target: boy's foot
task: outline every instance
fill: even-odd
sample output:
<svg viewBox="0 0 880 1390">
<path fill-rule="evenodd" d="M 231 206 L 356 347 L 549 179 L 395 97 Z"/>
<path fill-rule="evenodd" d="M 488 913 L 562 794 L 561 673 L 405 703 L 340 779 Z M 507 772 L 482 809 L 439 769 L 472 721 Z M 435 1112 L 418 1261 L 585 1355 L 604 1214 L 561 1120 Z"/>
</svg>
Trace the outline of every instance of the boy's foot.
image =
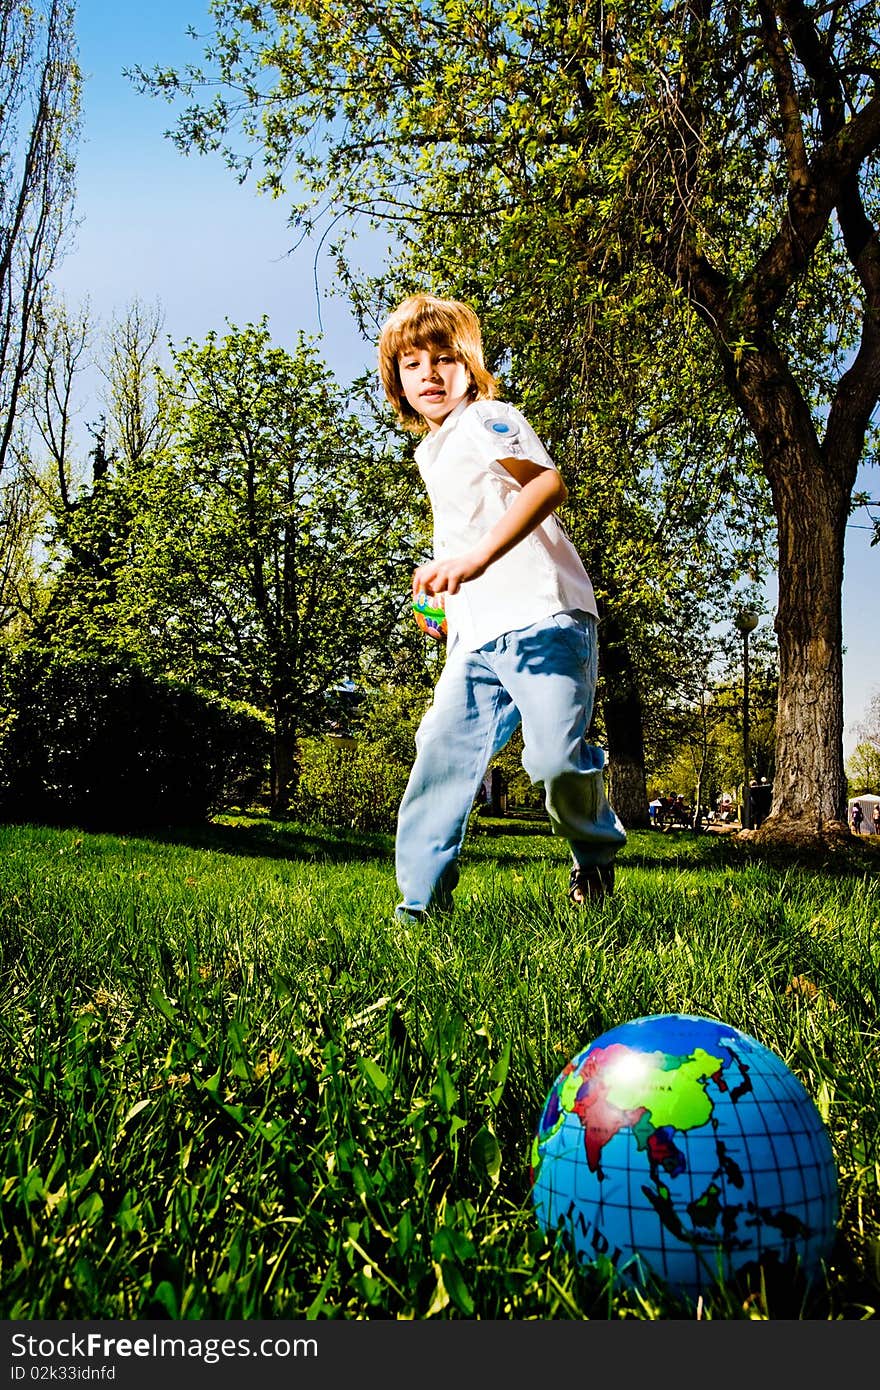
<svg viewBox="0 0 880 1390">
<path fill-rule="evenodd" d="M 571 868 L 568 893 L 569 900 L 577 906 L 584 906 L 588 904 L 598 904 L 614 893 L 614 864 L 610 863 L 603 865 L 579 866 L 575 864 Z"/>
<path fill-rule="evenodd" d="M 400 923 L 412 926 L 427 923 L 428 915 L 426 910 L 415 908 L 410 908 L 402 904 L 395 909 L 395 920 Z"/>
</svg>

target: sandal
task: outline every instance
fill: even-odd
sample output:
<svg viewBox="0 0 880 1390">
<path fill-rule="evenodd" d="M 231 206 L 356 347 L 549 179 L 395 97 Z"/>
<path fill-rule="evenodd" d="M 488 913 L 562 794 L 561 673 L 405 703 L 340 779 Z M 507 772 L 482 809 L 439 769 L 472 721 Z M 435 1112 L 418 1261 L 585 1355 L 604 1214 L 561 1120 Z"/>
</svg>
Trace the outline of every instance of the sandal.
<svg viewBox="0 0 880 1390">
<path fill-rule="evenodd" d="M 573 864 L 570 872 L 568 892 L 568 898 L 576 906 L 580 907 L 589 904 L 598 904 L 614 893 L 614 864 L 610 863 L 602 865 L 581 866 Z"/>
</svg>

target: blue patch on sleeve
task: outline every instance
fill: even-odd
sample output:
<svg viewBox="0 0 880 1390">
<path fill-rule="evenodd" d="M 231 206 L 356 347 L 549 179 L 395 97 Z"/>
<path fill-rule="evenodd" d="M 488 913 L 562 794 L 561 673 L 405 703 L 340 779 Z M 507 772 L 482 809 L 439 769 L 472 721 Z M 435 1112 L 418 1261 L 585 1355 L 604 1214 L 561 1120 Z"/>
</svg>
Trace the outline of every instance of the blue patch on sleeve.
<svg viewBox="0 0 880 1390">
<path fill-rule="evenodd" d="M 486 419 L 483 423 L 485 428 L 494 435 L 508 439 L 514 438 L 519 433 L 518 426 L 497 418 L 495 419 Z"/>
</svg>

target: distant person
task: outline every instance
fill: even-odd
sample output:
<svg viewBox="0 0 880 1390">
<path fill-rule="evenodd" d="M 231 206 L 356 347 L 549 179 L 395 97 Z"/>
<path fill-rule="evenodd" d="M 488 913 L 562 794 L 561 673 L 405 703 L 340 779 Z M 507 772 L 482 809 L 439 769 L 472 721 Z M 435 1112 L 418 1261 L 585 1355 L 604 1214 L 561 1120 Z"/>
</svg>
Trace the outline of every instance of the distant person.
<svg viewBox="0 0 880 1390">
<path fill-rule="evenodd" d="M 431 706 L 418 729 L 416 757 L 397 816 L 396 876 L 403 899 L 395 911 L 402 921 L 420 921 L 428 910 L 449 908 L 459 875 L 458 861 L 475 792 L 490 761 L 522 723 L 524 768 L 534 782 L 542 782 L 552 830 L 569 842 L 572 859 L 567 896 L 577 906 L 598 902 L 614 890 L 614 859 L 627 837 L 608 800 L 604 786 L 605 753 L 587 741 L 597 679 L 597 608 L 592 585 L 581 560 L 553 512 L 568 494 L 558 471 L 529 422 L 514 406 L 496 400 L 496 381 L 485 366 L 479 320 L 468 304 L 418 293 L 404 300 L 383 324 L 377 344 L 383 390 L 404 427 L 424 434 L 414 454 L 430 498 L 434 525 L 434 556 L 412 573 L 412 592 L 444 597 L 448 651 Z"/>
<path fill-rule="evenodd" d="M 873 834 L 880 834 L 880 803 L 876 803 L 873 808 L 871 820 Z"/>
<path fill-rule="evenodd" d="M 750 786 L 750 809 L 753 828 L 758 828 L 768 816 L 771 810 L 773 789 L 766 777 L 762 777 Z"/>
<path fill-rule="evenodd" d="M 854 834 L 861 834 L 861 828 L 864 817 L 862 807 L 857 801 L 852 807 L 851 816 L 851 825 Z"/>
</svg>

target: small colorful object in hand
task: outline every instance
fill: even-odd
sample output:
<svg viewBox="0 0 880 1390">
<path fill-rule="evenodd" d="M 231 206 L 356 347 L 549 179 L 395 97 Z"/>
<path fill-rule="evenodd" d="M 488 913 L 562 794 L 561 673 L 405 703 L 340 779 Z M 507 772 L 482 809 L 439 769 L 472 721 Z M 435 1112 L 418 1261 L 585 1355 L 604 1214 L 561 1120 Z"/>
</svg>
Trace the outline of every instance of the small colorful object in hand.
<svg viewBox="0 0 880 1390">
<path fill-rule="evenodd" d="M 428 636 L 438 640 L 444 640 L 447 635 L 447 627 L 445 611 L 438 600 L 434 600 L 423 591 L 417 595 L 412 604 L 413 611 L 416 622 L 420 629 Z"/>
</svg>

